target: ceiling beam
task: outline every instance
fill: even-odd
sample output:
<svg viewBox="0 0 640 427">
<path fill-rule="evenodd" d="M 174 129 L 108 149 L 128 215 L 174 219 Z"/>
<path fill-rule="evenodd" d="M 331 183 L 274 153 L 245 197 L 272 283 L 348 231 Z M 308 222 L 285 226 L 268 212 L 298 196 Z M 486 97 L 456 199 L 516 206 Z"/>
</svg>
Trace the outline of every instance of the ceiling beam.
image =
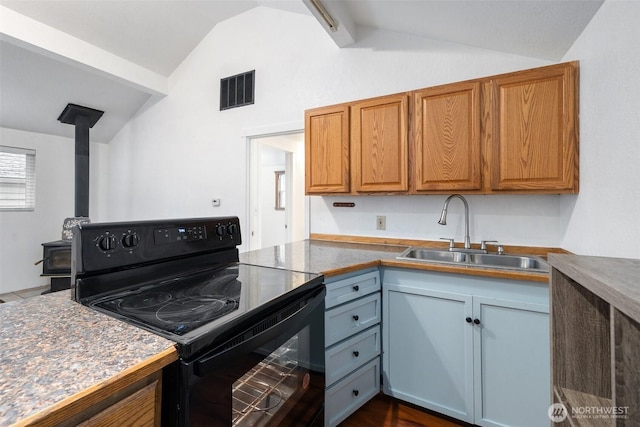
<svg viewBox="0 0 640 427">
<path fill-rule="evenodd" d="M 168 82 L 167 78 L 61 31 L 55 29 L 0 5 L 0 14 L 2 18 L 2 24 L 0 28 L 0 39 L 7 42 L 39 54 L 116 81 L 151 95 L 164 96 L 168 95 Z"/>
<path fill-rule="evenodd" d="M 301 0 L 333 40 L 338 47 L 345 47 L 351 45 L 356 41 L 355 34 L 355 24 L 344 3 L 340 1 L 314 0 Z M 314 4 L 314 2 L 320 4 L 328 13 L 335 23 L 335 28 L 332 29 L 323 15 Z"/>
</svg>

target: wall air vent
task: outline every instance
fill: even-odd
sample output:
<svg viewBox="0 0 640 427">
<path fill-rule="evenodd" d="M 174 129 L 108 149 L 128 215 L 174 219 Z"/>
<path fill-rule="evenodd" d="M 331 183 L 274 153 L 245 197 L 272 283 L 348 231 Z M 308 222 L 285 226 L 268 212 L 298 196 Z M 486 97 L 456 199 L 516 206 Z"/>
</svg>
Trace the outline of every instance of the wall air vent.
<svg viewBox="0 0 640 427">
<path fill-rule="evenodd" d="M 220 86 L 220 111 L 246 105 L 254 104 L 254 92 L 255 70 L 221 79 Z"/>
</svg>

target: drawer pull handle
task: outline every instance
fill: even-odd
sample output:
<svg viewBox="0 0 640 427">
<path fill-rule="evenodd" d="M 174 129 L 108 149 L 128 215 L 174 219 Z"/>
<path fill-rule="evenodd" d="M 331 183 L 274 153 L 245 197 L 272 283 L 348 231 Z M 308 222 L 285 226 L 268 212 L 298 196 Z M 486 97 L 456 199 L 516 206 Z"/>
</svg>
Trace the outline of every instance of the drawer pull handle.
<svg viewBox="0 0 640 427">
<path fill-rule="evenodd" d="M 356 398 L 359 394 L 359 390 L 358 389 L 354 389 L 352 393 Z"/>
<path fill-rule="evenodd" d="M 353 319 L 354 321 L 358 321 L 359 320 L 359 316 L 357 315 L 353 315 Z"/>
<path fill-rule="evenodd" d="M 353 285 L 353 289 L 355 292 L 359 291 L 359 287 L 360 286 L 356 285 L 354 287 Z"/>
<path fill-rule="evenodd" d="M 355 350 L 357 351 L 353 351 L 354 358 L 355 356 L 356 358 L 359 357 L 359 351 Z"/>
<path fill-rule="evenodd" d="M 466 317 L 466 319 L 465 319 L 467 323 L 472 323 L 472 318 L 470 317 Z"/>
<path fill-rule="evenodd" d="M 476 319 L 473 320 L 473 323 L 477 325 L 478 325 L 482 322 L 480 320 L 476 318 Z"/>
</svg>

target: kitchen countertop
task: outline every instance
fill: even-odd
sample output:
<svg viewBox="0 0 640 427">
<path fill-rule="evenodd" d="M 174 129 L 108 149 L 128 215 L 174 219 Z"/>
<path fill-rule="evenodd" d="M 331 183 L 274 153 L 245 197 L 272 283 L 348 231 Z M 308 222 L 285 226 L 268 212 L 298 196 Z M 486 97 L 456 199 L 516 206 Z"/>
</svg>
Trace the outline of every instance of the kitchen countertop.
<svg viewBox="0 0 640 427">
<path fill-rule="evenodd" d="M 7 426 L 73 401 L 78 394 L 90 388 L 99 388 L 115 377 L 135 369 L 161 354 L 171 354 L 170 360 L 178 359 L 174 343 L 161 337 L 85 307 L 71 300 L 69 292 L 63 291 L 0 305 L 0 426 Z M 396 257 L 413 244 L 381 244 L 310 239 L 240 254 L 240 261 L 244 263 L 304 272 L 322 274 L 329 277 L 378 266 L 407 268 L 543 282 L 548 282 L 548 274 L 513 271 L 397 260 Z"/>
<path fill-rule="evenodd" d="M 640 260 L 619 258 L 590 256 L 566 255 L 554 255 L 549 258 L 550 265 L 563 273 L 637 322 L 640 322 L 640 287 L 638 283 L 640 276 Z"/>
<path fill-rule="evenodd" d="M 73 401 L 74 396 L 90 388 L 94 388 L 164 352 L 176 350 L 173 342 L 90 309 L 71 300 L 67 290 L 22 300 L 0 304 L 0 426 L 7 426 L 66 401 Z"/>
<path fill-rule="evenodd" d="M 330 276 L 369 267 L 377 267 L 382 259 L 393 259 L 405 250 L 405 246 L 365 244 L 341 242 L 334 242 L 315 240 L 305 240 L 240 254 L 240 261 L 244 263 L 285 269 L 320 274 Z"/>
<path fill-rule="evenodd" d="M 452 265 L 396 259 L 407 248 L 415 245 L 362 243 L 310 239 L 253 251 L 240 254 L 240 261 L 244 263 L 321 274 L 330 277 L 372 267 L 380 266 L 419 269 L 425 270 L 490 277 L 532 281 L 548 283 L 549 277 L 547 273 L 532 272 L 489 268 L 464 265 Z M 423 245 L 429 245 L 426 241 Z"/>
</svg>

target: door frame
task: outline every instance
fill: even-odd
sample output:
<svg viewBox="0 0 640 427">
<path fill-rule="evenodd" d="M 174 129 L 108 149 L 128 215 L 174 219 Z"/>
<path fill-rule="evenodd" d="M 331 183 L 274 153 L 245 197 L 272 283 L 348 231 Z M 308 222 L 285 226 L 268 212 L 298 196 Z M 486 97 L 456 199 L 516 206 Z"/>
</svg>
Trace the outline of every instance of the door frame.
<svg viewBox="0 0 640 427">
<path fill-rule="evenodd" d="M 247 150 L 247 192 L 247 223 L 249 231 L 248 236 L 248 250 L 261 249 L 260 232 L 260 216 L 257 189 L 257 174 L 255 168 L 258 162 L 258 153 L 260 145 L 268 145 L 286 152 L 286 164 L 285 169 L 287 190 L 285 211 L 287 227 L 287 242 L 309 238 L 310 210 L 309 197 L 304 194 L 304 127 L 302 123 L 296 123 L 287 125 L 247 130 L 244 134 Z M 288 136 L 301 134 L 302 144 L 294 144 L 284 141 Z M 294 202 L 293 191 L 297 191 L 297 202 Z M 284 138 L 278 141 L 278 137 Z M 302 214 L 298 213 L 302 209 Z"/>
</svg>

